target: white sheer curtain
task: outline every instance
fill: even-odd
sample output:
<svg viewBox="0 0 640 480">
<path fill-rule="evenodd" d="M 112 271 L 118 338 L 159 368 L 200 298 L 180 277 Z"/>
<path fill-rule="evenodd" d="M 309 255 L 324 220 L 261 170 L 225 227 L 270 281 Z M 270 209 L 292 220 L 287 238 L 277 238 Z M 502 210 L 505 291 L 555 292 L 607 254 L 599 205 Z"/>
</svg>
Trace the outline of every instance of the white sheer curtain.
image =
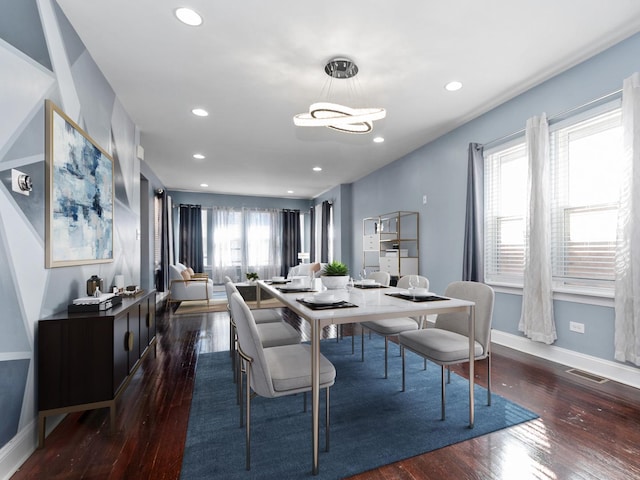
<svg viewBox="0 0 640 480">
<path fill-rule="evenodd" d="M 213 240 L 212 262 L 213 279 L 215 283 L 224 283 L 224 277 L 228 276 L 234 281 L 244 281 L 241 277 L 242 269 L 242 257 L 241 253 L 242 243 L 242 214 L 241 210 L 223 207 L 221 208 L 214 207 L 212 216 L 211 229 L 209 234 Z"/>
<path fill-rule="evenodd" d="M 528 162 L 528 204 L 522 310 L 518 329 L 532 340 L 549 344 L 557 339 L 553 311 L 551 259 L 549 193 L 550 187 L 549 132 L 546 114 L 528 119 L 526 126 L 526 138 Z"/>
<path fill-rule="evenodd" d="M 615 359 L 624 362 L 628 361 L 640 366 L 640 170 L 640 74 L 636 73 L 623 81 L 622 113 L 624 148 L 623 170 L 618 217 L 616 255 L 615 304 Z"/>
<path fill-rule="evenodd" d="M 268 279 L 280 274 L 282 259 L 282 223 L 280 210 L 272 209 L 268 210 L 252 209 L 243 209 L 244 236 L 243 261 L 244 271 L 256 272 L 261 279 Z"/>
<path fill-rule="evenodd" d="M 213 279 L 215 283 L 224 283 L 224 276 L 228 276 L 234 281 L 246 281 L 246 272 L 256 272 L 261 279 L 267 279 L 280 274 L 282 259 L 282 233 L 281 212 L 276 209 L 258 209 L 219 207 L 214 207 L 210 234 L 213 241 L 212 263 L 213 269 Z"/>
</svg>

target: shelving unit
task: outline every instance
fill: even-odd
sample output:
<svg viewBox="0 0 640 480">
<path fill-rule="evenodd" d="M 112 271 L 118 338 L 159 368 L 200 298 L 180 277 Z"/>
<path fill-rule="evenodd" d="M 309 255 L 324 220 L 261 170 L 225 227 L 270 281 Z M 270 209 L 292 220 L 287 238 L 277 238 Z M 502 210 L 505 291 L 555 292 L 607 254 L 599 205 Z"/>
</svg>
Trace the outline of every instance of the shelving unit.
<svg viewBox="0 0 640 480">
<path fill-rule="evenodd" d="M 419 274 L 419 212 L 397 211 L 374 217 L 363 218 L 363 268 L 371 270 L 375 269 L 388 272 L 392 277 L 398 278 L 405 275 Z"/>
</svg>

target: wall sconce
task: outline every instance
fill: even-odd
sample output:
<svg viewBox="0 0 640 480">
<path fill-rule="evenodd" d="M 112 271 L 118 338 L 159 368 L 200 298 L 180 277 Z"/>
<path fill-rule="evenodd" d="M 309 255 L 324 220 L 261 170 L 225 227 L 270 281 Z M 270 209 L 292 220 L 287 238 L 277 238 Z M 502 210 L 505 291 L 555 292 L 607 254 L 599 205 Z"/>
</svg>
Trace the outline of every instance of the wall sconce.
<svg viewBox="0 0 640 480">
<path fill-rule="evenodd" d="M 14 169 L 12 169 L 12 191 L 19 193 L 23 195 L 29 196 L 29 194 L 32 190 L 32 181 L 30 176 L 24 173 Z"/>
</svg>

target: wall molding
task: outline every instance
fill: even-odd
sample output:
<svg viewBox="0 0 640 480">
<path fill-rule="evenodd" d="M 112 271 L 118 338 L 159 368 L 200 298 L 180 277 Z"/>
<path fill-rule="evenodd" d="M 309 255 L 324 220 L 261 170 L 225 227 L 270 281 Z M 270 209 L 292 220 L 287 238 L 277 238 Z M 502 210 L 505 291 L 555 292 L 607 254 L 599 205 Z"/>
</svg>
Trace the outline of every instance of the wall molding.
<svg viewBox="0 0 640 480">
<path fill-rule="evenodd" d="M 574 368 L 607 378 L 616 382 L 640 389 L 640 369 L 629 365 L 602 359 L 552 345 L 532 341 L 524 337 L 495 330 L 493 330 L 491 340 L 495 343 L 512 349 Z"/>
<path fill-rule="evenodd" d="M 11 439 L 0 451 L 0 480 L 8 480 L 32 454 L 36 449 L 38 445 L 37 416 L 30 422 Z M 47 417 L 45 437 L 64 419 L 65 415 Z"/>
</svg>

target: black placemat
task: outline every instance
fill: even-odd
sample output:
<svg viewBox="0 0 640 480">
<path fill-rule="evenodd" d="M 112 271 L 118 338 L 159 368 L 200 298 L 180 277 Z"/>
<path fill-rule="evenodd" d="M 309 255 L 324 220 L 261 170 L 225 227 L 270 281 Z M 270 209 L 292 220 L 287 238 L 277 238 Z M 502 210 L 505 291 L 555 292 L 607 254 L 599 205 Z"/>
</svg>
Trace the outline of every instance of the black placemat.
<svg viewBox="0 0 640 480">
<path fill-rule="evenodd" d="M 281 285 L 286 284 L 291 282 L 291 280 L 273 281 L 275 280 L 266 280 L 265 282 L 266 284 L 277 285 Z"/>
<path fill-rule="evenodd" d="M 285 288 L 275 287 L 275 288 L 283 293 L 304 293 L 313 292 L 317 291 L 312 288 L 307 287 L 293 288 Z"/>
<path fill-rule="evenodd" d="M 435 301 L 448 300 L 448 298 L 436 296 L 437 295 L 419 296 L 414 297 L 410 294 L 401 293 L 395 292 L 397 293 L 387 293 L 386 295 L 404 299 L 415 302 L 424 302 Z"/>
<path fill-rule="evenodd" d="M 311 302 L 308 302 L 301 298 L 296 300 L 300 303 L 313 310 L 321 310 L 341 308 L 351 308 L 359 306 L 357 305 L 346 301 L 342 301 L 330 304 L 319 304 Z"/>
<path fill-rule="evenodd" d="M 372 285 L 366 284 L 354 284 L 354 287 L 357 288 L 364 289 L 383 288 L 389 288 L 388 286 L 376 284 L 370 284 Z"/>
</svg>

